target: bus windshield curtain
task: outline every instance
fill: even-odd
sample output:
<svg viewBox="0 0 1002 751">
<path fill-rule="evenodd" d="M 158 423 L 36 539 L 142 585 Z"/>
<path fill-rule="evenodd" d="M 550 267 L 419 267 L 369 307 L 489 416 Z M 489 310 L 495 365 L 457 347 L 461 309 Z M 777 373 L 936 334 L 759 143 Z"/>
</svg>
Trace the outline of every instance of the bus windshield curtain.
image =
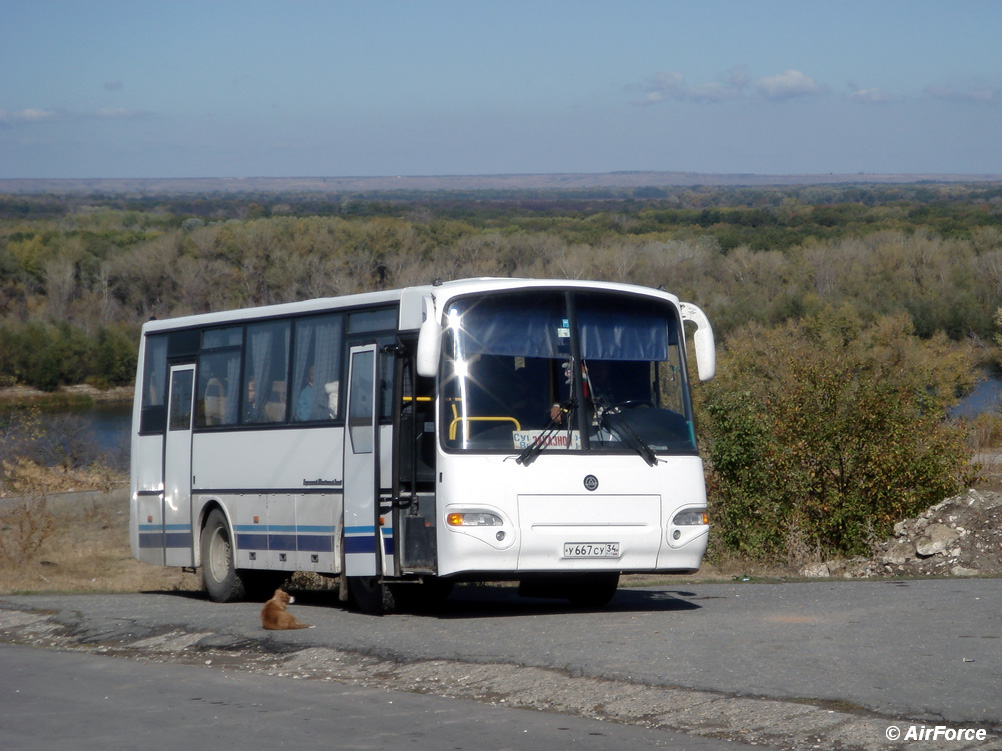
<svg viewBox="0 0 1002 751">
<path fill-rule="evenodd" d="M 458 304 L 453 309 L 460 317 L 464 355 L 485 354 L 550 358 L 566 357 L 569 352 L 569 322 L 563 294 L 543 293 L 529 295 L 501 295 Z M 674 343 L 675 331 L 669 331 L 672 319 L 669 305 L 656 301 L 646 301 L 615 294 L 577 294 L 576 299 L 578 332 L 582 358 L 639 361 L 663 361 L 668 359 L 669 343 Z"/>
<path fill-rule="evenodd" d="M 579 302 L 578 316 L 581 356 L 586 360 L 667 361 L 669 356 L 669 312 L 667 307 L 629 299 L 617 298 L 602 301 L 599 306 L 593 299 L 585 298 Z"/>
<path fill-rule="evenodd" d="M 533 295 L 501 295 L 479 299 L 454 308 L 461 316 L 463 351 L 467 357 L 477 354 L 505 355 L 549 358 L 566 357 L 570 340 L 561 334 L 568 333 L 565 324 L 566 317 L 563 294 L 537 293 Z"/>
</svg>

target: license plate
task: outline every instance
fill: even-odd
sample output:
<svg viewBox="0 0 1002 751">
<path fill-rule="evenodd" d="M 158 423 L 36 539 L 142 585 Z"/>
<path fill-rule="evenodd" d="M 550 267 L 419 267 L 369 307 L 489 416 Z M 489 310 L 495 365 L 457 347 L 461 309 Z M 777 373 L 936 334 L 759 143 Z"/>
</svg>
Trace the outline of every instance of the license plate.
<svg viewBox="0 0 1002 751">
<path fill-rule="evenodd" d="M 616 558 L 620 557 L 620 542 L 597 542 L 591 543 L 569 542 L 563 544 L 563 558 Z"/>
</svg>

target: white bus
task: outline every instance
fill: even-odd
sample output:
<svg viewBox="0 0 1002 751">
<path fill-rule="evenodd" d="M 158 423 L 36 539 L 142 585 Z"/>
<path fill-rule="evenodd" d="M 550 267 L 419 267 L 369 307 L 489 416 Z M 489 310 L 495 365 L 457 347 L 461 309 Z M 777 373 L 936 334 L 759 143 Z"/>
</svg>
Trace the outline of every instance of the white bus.
<svg viewBox="0 0 1002 751">
<path fill-rule="evenodd" d="M 579 605 L 602 606 L 613 596 L 622 572 L 692 573 L 700 566 L 708 535 L 703 469 L 696 442 L 686 363 L 685 321 L 692 322 L 699 378 L 711 379 L 715 366 L 712 330 L 702 310 L 660 290 L 613 283 L 499 279 L 472 279 L 397 290 L 153 321 L 143 326 L 131 440 L 131 549 L 135 558 L 153 564 L 199 569 L 211 600 L 226 601 L 267 594 L 295 571 L 340 577 L 340 595 L 365 612 L 384 612 L 403 600 L 443 596 L 455 581 L 518 580 L 524 594 L 564 597 Z"/>
</svg>

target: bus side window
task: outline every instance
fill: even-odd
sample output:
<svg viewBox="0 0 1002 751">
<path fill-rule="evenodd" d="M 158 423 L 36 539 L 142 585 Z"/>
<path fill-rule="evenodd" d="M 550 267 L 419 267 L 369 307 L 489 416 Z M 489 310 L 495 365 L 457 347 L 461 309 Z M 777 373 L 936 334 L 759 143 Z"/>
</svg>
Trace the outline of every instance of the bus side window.
<svg viewBox="0 0 1002 751">
<path fill-rule="evenodd" d="M 339 402 L 341 355 L 344 316 L 340 314 L 307 317 L 296 321 L 292 368 L 292 380 L 286 397 L 290 404 L 293 422 L 327 421 L 337 419 L 340 408 Z"/>
<path fill-rule="evenodd" d="M 237 424 L 237 413 L 240 364 L 240 349 L 204 354 L 199 359 L 195 426 L 206 427 Z"/>
<path fill-rule="evenodd" d="M 225 409 L 226 405 L 224 388 L 222 384 L 218 378 L 211 378 L 207 384 L 204 397 L 204 411 L 206 424 L 211 425 L 217 425 L 223 423 L 225 416 Z"/>
<path fill-rule="evenodd" d="M 286 381 L 288 370 L 291 323 L 287 320 L 251 324 L 246 327 L 246 339 L 244 347 L 242 406 L 241 423 L 254 424 L 284 422 L 286 418 Z"/>
<path fill-rule="evenodd" d="M 166 404 L 167 350 L 167 335 L 152 335 L 147 337 L 143 369 L 141 414 L 139 431 L 143 434 L 163 433 L 167 423 Z"/>
<path fill-rule="evenodd" d="M 413 479 L 417 484 L 434 482 L 435 453 L 436 449 L 434 427 L 435 420 L 433 394 L 434 380 L 430 378 L 417 378 L 415 389 L 416 393 L 412 392 L 411 360 L 407 360 L 403 366 L 401 383 L 402 399 L 400 416 L 399 471 L 401 482 L 409 485 Z"/>
</svg>

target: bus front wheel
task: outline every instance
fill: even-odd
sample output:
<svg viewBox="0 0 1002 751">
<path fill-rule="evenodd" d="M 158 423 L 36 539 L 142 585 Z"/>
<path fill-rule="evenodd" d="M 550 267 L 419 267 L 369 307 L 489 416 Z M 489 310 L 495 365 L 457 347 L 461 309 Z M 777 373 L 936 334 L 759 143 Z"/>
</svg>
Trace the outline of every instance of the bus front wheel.
<svg viewBox="0 0 1002 751">
<path fill-rule="evenodd" d="M 246 593 L 243 581 L 238 574 L 235 566 L 231 532 L 225 517 L 221 510 L 215 508 L 209 515 L 202 530 L 200 541 L 202 578 L 205 590 L 213 602 L 233 602 L 243 599 Z"/>
<path fill-rule="evenodd" d="M 619 572 L 584 575 L 571 580 L 568 587 L 567 598 L 574 607 L 593 608 L 603 607 L 609 603 L 614 596 L 618 587 L 620 576 Z"/>
<path fill-rule="evenodd" d="M 380 576 L 367 577 L 355 576 L 348 576 L 347 583 L 350 604 L 360 612 L 373 615 L 380 615 L 393 613 L 396 609 L 396 602 L 393 588 L 383 583 Z"/>
</svg>

